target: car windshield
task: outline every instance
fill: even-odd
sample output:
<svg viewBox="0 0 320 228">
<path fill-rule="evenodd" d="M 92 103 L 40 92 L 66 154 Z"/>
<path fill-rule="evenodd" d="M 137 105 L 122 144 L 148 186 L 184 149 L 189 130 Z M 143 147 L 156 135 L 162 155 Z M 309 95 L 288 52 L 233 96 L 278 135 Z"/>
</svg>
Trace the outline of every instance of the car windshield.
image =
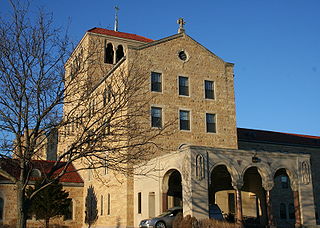
<svg viewBox="0 0 320 228">
<path fill-rule="evenodd" d="M 167 211 L 163 213 L 158 216 L 159 217 L 161 217 L 169 215 L 173 212 L 171 211 Z"/>
<path fill-rule="evenodd" d="M 180 212 L 182 212 L 182 210 L 180 209 L 176 209 L 174 210 L 170 210 L 163 213 L 158 216 L 159 217 L 167 216 L 171 214 L 175 215 Z"/>
</svg>

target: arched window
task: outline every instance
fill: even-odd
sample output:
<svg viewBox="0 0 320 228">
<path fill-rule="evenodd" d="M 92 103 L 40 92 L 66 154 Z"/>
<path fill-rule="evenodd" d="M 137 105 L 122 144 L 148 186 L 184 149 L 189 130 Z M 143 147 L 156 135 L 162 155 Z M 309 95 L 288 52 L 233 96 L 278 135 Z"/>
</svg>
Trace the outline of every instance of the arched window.
<svg viewBox="0 0 320 228">
<path fill-rule="evenodd" d="M 31 172 L 31 177 L 38 178 L 42 177 L 41 176 L 41 173 L 39 169 L 33 169 Z"/>
<path fill-rule="evenodd" d="M 287 219 L 286 206 L 284 203 L 281 203 L 280 206 L 280 218 L 283 219 Z"/>
<path fill-rule="evenodd" d="M 202 155 L 198 154 L 196 158 L 196 176 L 199 180 L 203 179 L 205 175 L 204 174 L 204 159 Z"/>
<path fill-rule="evenodd" d="M 118 47 L 116 53 L 116 62 L 118 62 L 124 55 L 123 46 L 122 45 L 118 45 Z"/>
<path fill-rule="evenodd" d="M 108 43 L 105 49 L 105 55 L 104 62 L 106 63 L 113 64 L 114 54 L 113 45 L 110 43 Z"/>
<path fill-rule="evenodd" d="M 0 220 L 3 220 L 4 208 L 4 202 L 3 198 L 0 197 Z"/>
</svg>

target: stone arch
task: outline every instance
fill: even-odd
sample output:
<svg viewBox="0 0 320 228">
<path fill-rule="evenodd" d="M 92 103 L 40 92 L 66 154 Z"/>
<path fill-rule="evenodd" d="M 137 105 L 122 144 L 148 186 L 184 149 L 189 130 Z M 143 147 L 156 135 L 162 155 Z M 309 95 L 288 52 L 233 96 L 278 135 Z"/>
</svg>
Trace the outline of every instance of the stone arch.
<svg viewBox="0 0 320 228">
<path fill-rule="evenodd" d="M 235 166 L 231 161 L 228 163 L 222 161 L 217 163 L 216 163 L 212 166 L 210 170 L 210 175 L 214 169 L 215 168 L 220 165 L 222 165 L 226 166 L 227 169 L 231 176 L 232 180 L 232 182 L 237 183 L 235 182 L 241 181 L 240 179 L 240 175 L 238 171 L 235 167 Z"/>
<path fill-rule="evenodd" d="M 247 203 L 243 205 L 244 213 L 243 211 L 243 216 L 248 217 L 246 216 L 253 217 L 256 222 L 261 225 L 267 225 L 268 221 L 267 203 L 267 199 L 266 192 L 273 187 L 273 181 L 270 177 L 270 172 L 267 168 L 261 167 L 261 165 L 254 164 L 250 164 L 242 170 L 241 177 L 243 181 L 243 185 L 241 189 L 242 195 L 242 200 L 246 201 Z M 249 211 L 248 202 L 252 205 L 256 205 L 250 209 L 253 210 Z M 250 220 L 246 221 L 245 219 L 245 223 L 249 224 L 253 222 Z"/>
<path fill-rule="evenodd" d="M 118 45 L 116 52 L 116 63 L 122 58 L 124 57 L 124 49 L 122 45 Z"/>
<path fill-rule="evenodd" d="M 276 167 L 276 168 L 272 170 L 272 177 L 274 178 L 276 174 L 279 170 L 284 169 L 290 180 L 290 183 L 292 190 L 296 190 L 298 187 L 298 177 L 297 173 L 293 171 L 289 168 L 284 166 L 280 166 Z"/>
<path fill-rule="evenodd" d="M 187 143 L 181 143 L 178 147 L 178 149 L 179 151 L 185 149 L 189 146 L 191 145 Z"/>
<path fill-rule="evenodd" d="M 297 179 L 294 172 L 290 169 L 284 166 L 278 165 L 273 171 L 274 184 L 274 188 L 270 191 L 270 195 L 272 204 L 271 205 L 275 223 L 280 226 L 289 225 L 293 227 L 295 222 L 295 211 L 300 210 L 294 206 L 294 195 L 293 191 L 297 189 Z M 293 207 L 293 213 L 291 212 Z"/>
<path fill-rule="evenodd" d="M 241 177 L 240 177 L 243 182 L 244 180 L 244 176 L 247 170 L 253 167 L 256 167 L 261 177 L 262 181 L 262 186 L 263 186 L 265 190 L 270 190 L 273 186 L 273 178 L 272 173 L 270 168 L 266 168 L 268 167 L 268 164 L 263 162 L 255 164 L 251 164 L 247 166 L 242 170 Z"/>
<path fill-rule="evenodd" d="M 165 211 L 169 208 L 175 206 L 182 206 L 182 176 L 180 171 L 176 168 L 172 168 L 167 170 L 163 176 L 162 185 L 162 210 Z"/>
<path fill-rule="evenodd" d="M 232 175 L 231 172 L 235 172 L 234 170 L 232 171 L 232 168 L 228 167 L 224 162 L 220 162 L 216 164 L 215 164 L 210 171 L 210 175 L 209 180 L 210 178 L 209 193 L 209 204 L 212 205 L 217 203 L 216 200 L 219 199 L 224 196 L 219 196 L 215 195 L 219 192 L 224 192 L 223 195 L 227 191 L 233 190 L 234 188 L 234 179 L 237 181 Z"/>
</svg>

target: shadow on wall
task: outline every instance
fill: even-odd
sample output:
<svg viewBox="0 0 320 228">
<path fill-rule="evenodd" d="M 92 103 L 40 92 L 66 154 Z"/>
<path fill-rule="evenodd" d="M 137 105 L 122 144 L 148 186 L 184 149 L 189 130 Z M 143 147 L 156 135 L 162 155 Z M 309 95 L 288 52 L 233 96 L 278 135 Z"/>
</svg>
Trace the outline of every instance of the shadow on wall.
<svg viewBox="0 0 320 228">
<path fill-rule="evenodd" d="M 89 228 L 96 222 L 98 218 L 97 199 L 93 186 L 90 186 L 87 190 L 87 194 L 85 204 L 85 223 L 89 225 L 88 226 Z"/>
</svg>

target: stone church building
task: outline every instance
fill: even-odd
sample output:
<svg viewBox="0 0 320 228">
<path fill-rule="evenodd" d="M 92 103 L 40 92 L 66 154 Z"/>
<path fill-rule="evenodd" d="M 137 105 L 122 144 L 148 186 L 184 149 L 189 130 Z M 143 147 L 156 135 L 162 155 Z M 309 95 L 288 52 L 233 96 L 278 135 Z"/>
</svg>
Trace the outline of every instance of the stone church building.
<svg viewBox="0 0 320 228">
<path fill-rule="evenodd" d="M 75 50 L 72 56 L 76 56 L 84 46 L 88 47 L 92 41 L 99 41 L 101 64 L 107 73 L 108 77 L 94 66 L 95 71 L 89 74 L 91 84 L 95 85 L 94 93 L 105 88 L 108 81 L 119 71 L 129 71 L 133 65 L 140 68 L 149 80 L 144 90 L 149 98 L 147 117 L 151 128 L 158 129 L 164 127 L 170 120 L 175 120 L 172 125 L 172 133 L 158 138 L 155 143 L 167 149 L 156 154 L 142 166 L 134 167 L 135 174 L 148 170 L 147 175 L 123 175 L 111 170 L 105 172 L 98 177 L 90 170 L 78 171 L 83 181 L 83 201 L 77 201 L 81 204 L 76 213 L 81 213 L 82 220 L 69 227 L 85 227 L 85 199 L 88 189 L 94 189 L 97 200 L 98 217 L 93 227 L 138 227 L 140 220 L 156 216 L 171 207 L 182 206 L 184 216 L 189 214 L 198 218 L 209 218 L 214 204 L 218 205 L 224 213 L 234 217 L 237 222 L 247 224 L 253 223 L 267 226 L 290 227 L 303 225 L 312 227 L 320 224 L 319 216 L 320 210 L 320 174 L 316 171 L 320 163 L 320 137 L 249 129 L 237 128 L 234 91 L 234 64 L 224 61 L 185 33 L 182 21 L 177 34 L 157 40 L 152 40 L 138 35 L 98 28 L 94 28 L 87 31 Z M 68 145 L 68 136 L 59 137 L 58 152 L 63 151 Z M 2 214 L 2 218 L 5 222 L 6 203 L 4 199 Z M 81 163 L 74 163 L 75 168 L 81 167 Z M 70 72 L 68 68 L 66 78 Z"/>
</svg>

